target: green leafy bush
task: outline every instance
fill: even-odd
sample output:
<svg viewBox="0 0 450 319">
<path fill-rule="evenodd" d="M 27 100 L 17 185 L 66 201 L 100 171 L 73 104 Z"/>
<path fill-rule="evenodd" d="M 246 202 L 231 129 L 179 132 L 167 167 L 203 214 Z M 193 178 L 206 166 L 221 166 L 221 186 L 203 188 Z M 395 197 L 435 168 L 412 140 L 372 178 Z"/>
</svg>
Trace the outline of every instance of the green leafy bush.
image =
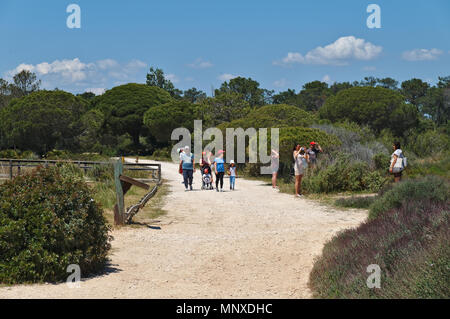
<svg viewBox="0 0 450 319">
<path fill-rule="evenodd" d="M 378 191 L 380 187 L 384 184 L 385 178 L 377 171 L 371 171 L 367 163 L 363 162 L 352 162 L 346 154 L 338 154 L 337 158 L 330 164 L 324 164 L 324 168 L 319 166 L 317 170 L 312 171 L 308 170 L 303 182 L 303 186 L 306 191 L 312 193 L 326 193 L 346 191 L 360 191 L 365 190 Z"/>
<path fill-rule="evenodd" d="M 349 198 L 340 198 L 335 201 L 335 205 L 340 207 L 357 208 L 369 208 L 370 205 L 375 201 L 376 197 L 374 196 L 353 196 Z"/>
<path fill-rule="evenodd" d="M 419 134 L 411 134 L 408 139 L 407 147 L 420 157 L 427 157 L 431 155 L 434 156 L 438 153 L 448 151 L 450 148 L 450 139 L 448 135 L 440 132 L 436 130 L 429 130 Z"/>
<path fill-rule="evenodd" d="M 324 132 L 320 130 L 315 128 L 295 127 L 281 127 L 279 137 L 280 161 L 287 163 L 292 163 L 293 159 L 292 151 L 295 144 L 298 143 L 303 146 L 309 147 L 309 143 L 312 141 L 318 142 L 324 150 L 328 152 L 338 147 L 342 144 L 340 140 L 335 136 Z M 267 144 L 270 145 L 270 139 Z"/>
<path fill-rule="evenodd" d="M 380 173 L 380 171 L 370 171 L 368 172 L 366 171 L 361 181 L 365 190 L 369 190 L 375 192 L 379 191 L 380 188 L 388 181 L 388 177 L 384 174 Z"/>
<path fill-rule="evenodd" d="M 24 151 L 9 149 L 5 149 L 7 150 L 1 150 L 0 153 L 0 158 L 11 159 L 36 159 L 39 157 L 31 151 Z"/>
<path fill-rule="evenodd" d="M 73 167 L 64 166 L 60 167 L 38 168 L 31 173 L 17 177 L 0 186 L 0 283 L 11 283 L 51 282 L 64 280 L 67 276 L 66 269 L 69 264 L 79 264 L 83 276 L 100 270 L 104 267 L 110 245 L 109 227 L 104 218 L 100 206 L 94 201 L 92 192 Z"/>
<path fill-rule="evenodd" d="M 382 197 L 381 197 L 371 205 L 370 210 L 369 218 L 373 219 L 388 210 L 395 208 L 399 208 L 406 203 L 413 200 L 431 200 L 429 201 L 444 203 L 449 197 L 449 185 L 444 179 L 433 176 L 429 176 L 422 179 L 414 180 L 416 179 L 410 179 L 396 184 L 389 190 L 384 193 Z"/>
<path fill-rule="evenodd" d="M 317 128 L 329 134 L 337 137 L 342 143 L 339 147 L 339 150 L 344 153 L 350 155 L 352 161 L 359 161 L 367 163 L 372 169 L 375 165 L 373 158 L 375 154 L 386 152 L 386 149 L 382 143 L 376 141 L 370 129 L 366 126 L 360 127 L 354 123 L 344 122 L 346 123 L 338 123 L 333 125 L 329 124 L 315 124 L 310 127 Z"/>
<path fill-rule="evenodd" d="M 374 164 L 376 169 L 384 170 L 387 171 L 389 167 L 390 161 L 390 157 L 388 154 L 384 153 L 379 153 L 373 156 L 373 158 Z"/>
<path fill-rule="evenodd" d="M 436 158 L 420 159 L 409 160 L 408 168 L 406 171 L 408 177 L 421 177 L 429 175 L 433 175 L 445 177 L 450 179 L 450 157 L 447 153 L 446 155 L 440 156 Z"/>
</svg>

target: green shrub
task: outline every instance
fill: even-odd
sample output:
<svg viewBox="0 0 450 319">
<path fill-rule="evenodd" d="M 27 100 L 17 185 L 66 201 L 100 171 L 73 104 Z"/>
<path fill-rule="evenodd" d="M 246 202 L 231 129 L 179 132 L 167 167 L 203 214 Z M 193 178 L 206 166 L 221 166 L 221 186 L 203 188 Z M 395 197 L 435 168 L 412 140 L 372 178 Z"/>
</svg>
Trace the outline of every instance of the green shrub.
<svg viewBox="0 0 450 319">
<path fill-rule="evenodd" d="M 320 129 L 328 134 L 336 136 L 342 143 L 339 147 L 339 151 L 344 153 L 350 155 L 352 161 L 359 161 L 367 163 L 371 168 L 375 167 L 374 158 L 375 154 L 380 153 L 384 153 L 387 151 L 384 145 L 378 141 L 376 141 L 371 130 L 367 126 L 359 127 L 358 124 L 345 122 L 331 125 L 320 124 L 315 124 L 310 127 L 312 127 Z"/>
<path fill-rule="evenodd" d="M 324 150 L 324 151 L 328 152 L 340 146 L 341 142 L 336 136 L 328 134 L 320 130 L 315 128 L 293 127 L 280 127 L 279 137 L 280 161 L 287 164 L 291 164 L 293 160 L 293 156 L 292 151 L 295 144 L 298 143 L 303 146 L 308 147 L 311 141 L 315 141 L 319 143 Z M 270 145 L 270 138 L 267 144 Z"/>
<path fill-rule="evenodd" d="M 65 150 L 56 150 L 56 149 L 46 153 L 44 156 L 45 159 L 50 160 L 63 160 L 78 161 L 76 160 L 83 161 L 104 161 L 109 159 L 109 157 L 104 155 L 100 155 L 99 153 L 75 153 Z"/>
<path fill-rule="evenodd" d="M 382 174 L 378 171 L 366 171 L 364 176 L 363 176 L 361 181 L 363 185 L 363 189 L 368 190 L 375 192 L 379 191 L 382 186 L 388 181 L 388 177 L 387 176 Z"/>
<path fill-rule="evenodd" d="M 387 211 L 394 208 L 399 208 L 406 203 L 412 200 L 428 200 L 441 203 L 446 201 L 449 197 L 449 186 L 444 179 L 433 176 L 429 176 L 422 179 L 411 179 L 395 184 L 391 189 L 387 191 L 376 201 L 371 205 L 370 210 L 369 218 L 373 219 Z"/>
<path fill-rule="evenodd" d="M 9 149 L 5 149 L 7 150 L 1 150 L 0 153 L 0 158 L 11 159 L 36 159 L 39 157 L 31 151 L 24 151 Z"/>
<path fill-rule="evenodd" d="M 378 191 L 384 183 L 386 179 L 377 171 L 371 171 L 369 165 L 364 162 L 352 162 L 348 155 L 338 153 L 337 157 L 329 164 L 325 164 L 321 168 L 320 166 L 314 171 L 308 170 L 303 181 L 303 187 L 307 192 L 314 193 L 328 193 L 346 191 L 364 191 L 362 190 Z"/>
<path fill-rule="evenodd" d="M 418 160 L 416 159 L 412 160 L 408 159 L 409 163 L 408 167 L 406 171 L 408 177 L 421 177 L 429 175 L 435 175 L 450 178 L 450 157 L 448 153 L 440 157 L 435 158 L 431 158 Z"/>
<path fill-rule="evenodd" d="M 436 130 L 429 130 L 425 132 L 418 134 L 413 134 L 409 136 L 407 144 L 407 148 L 411 150 L 420 157 L 426 157 L 432 154 L 437 154 L 441 152 L 444 152 L 450 149 L 450 139 L 448 135 L 440 132 Z"/>
<path fill-rule="evenodd" d="M 157 149 L 152 153 L 152 157 L 156 159 L 171 159 L 171 147 L 163 147 L 165 148 Z"/>
<path fill-rule="evenodd" d="M 390 161 L 390 157 L 388 154 L 384 153 L 379 153 L 373 156 L 373 158 L 374 164 L 376 169 L 387 171 L 389 167 Z"/>
<path fill-rule="evenodd" d="M 19 155 L 17 151 L 12 149 L 6 149 L 8 150 L 4 150 L 0 151 L 0 158 L 12 159 L 16 159 L 19 158 Z"/>
<path fill-rule="evenodd" d="M 349 198 L 340 198 L 335 201 L 335 205 L 341 207 L 356 208 L 360 208 L 364 209 L 369 208 L 369 206 L 373 203 L 376 198 L 375 196 L 353 196 Z"/>
<path fill-rule="evenodd" d="M 104 267 L 110 247 L 109 227 L 102 214 L 102 210 L 93 199 L 93 194 L 87 185 L 81 178 L 76 168 L 65 166 L 61 167 L 38 168 L 31 173 L 17 177 L 12 180 L 0 185 L 0 283 L 21 283 L 62 281 L 68 277 L 66 270 L 68 265 L 73 264 L 79 265 L 83 276 L 100 270 Z"/>
</svg>

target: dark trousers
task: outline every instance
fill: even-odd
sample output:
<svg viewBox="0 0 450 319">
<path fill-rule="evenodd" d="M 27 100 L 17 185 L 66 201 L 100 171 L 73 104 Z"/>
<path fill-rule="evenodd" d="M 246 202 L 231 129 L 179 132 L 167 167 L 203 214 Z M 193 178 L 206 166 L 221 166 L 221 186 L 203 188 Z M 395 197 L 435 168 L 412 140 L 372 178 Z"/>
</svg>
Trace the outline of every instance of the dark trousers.
<svg viewBox="0 0 450 319">
<path fill-rule="evenodd" d="M 187 188 L 189 184 L 190 186 L 192 185 L 193 177 L 193 170 L 191 170 L 183 169 L 183 178 L 185 187 Z"/>
<path fill-rule="evenodd" d="M 217 172 L 216 175 L 216 190 L 218 187 L 220 181 L 220 186 L 221 190 L 223 188 L 223 184 L 224 172 Z"/>
</svg>

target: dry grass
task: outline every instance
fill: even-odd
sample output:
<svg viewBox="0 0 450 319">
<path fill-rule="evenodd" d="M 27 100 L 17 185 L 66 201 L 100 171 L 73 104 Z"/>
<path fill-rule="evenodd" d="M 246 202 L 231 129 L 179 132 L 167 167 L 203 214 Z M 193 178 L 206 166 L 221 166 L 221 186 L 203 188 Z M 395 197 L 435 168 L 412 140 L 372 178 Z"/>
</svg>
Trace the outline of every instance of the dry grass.
<svg viewBox="0 0 450 319">
<path fill-rule="evenodd" d="M 166 211 L 161 208 L 164 204 L 164 200 L 165 196 L 169 193 L 169 187 L 165 181 L 163 180 L 157 191 L 155 195 L 133 218 L 132 227 L 146 225 L 150 223 L 154 222 L 155 218 L 166 214 Z M 139 188 L 133 186 L 127 193 L 124 198 L 125 202 L 125 208 L 129 207 L 139 202 L 139 200 L 149 191 Z M 112 225 L 114 224 L 114 219 L 113 204 L 112 206 L 104 210 L 104 214 L 108 222 Z M 155 184 L 149 184 L 151 190 Z"/>
</svg>

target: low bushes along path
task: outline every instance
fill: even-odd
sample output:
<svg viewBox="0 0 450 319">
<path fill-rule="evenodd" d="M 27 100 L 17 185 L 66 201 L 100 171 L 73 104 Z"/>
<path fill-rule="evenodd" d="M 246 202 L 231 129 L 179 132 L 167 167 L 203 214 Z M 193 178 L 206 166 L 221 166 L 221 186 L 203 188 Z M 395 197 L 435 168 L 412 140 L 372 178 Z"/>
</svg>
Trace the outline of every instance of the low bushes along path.
<svg viewBox="0 0 450 319">
<path fill-rule="evenodd" d="M 55 284 L 21 285 L 0 288 L 0 298 L 307 298 L 312 295 L 306 284 L 315 259 L 320 254 L 324 243 L 339 231 L 359 225 L 368 214 L 361 210 L 341 210 L 321 205 L 316 202 L 275 191 L 262 182 L 237 178 L 235 191 L 230 191 L 228 179 L 224 180 L 224 193 L 218 193 L 214 190 L 200 191 L 200 174 L 198 170 L 194 175 L 194 191 L 185 193 L 178 170 L 178 165 L 171 163 L 162 163 L 163 178 L 169 182 L 171 192 L 167 195 L 163 209 L 168 212 L 148 227 L 125 227 L 113 231 L 111 262 L 105 274 L 83 279 L 79 288 L 69 288 L 65 283 Z"/>
</svg>

